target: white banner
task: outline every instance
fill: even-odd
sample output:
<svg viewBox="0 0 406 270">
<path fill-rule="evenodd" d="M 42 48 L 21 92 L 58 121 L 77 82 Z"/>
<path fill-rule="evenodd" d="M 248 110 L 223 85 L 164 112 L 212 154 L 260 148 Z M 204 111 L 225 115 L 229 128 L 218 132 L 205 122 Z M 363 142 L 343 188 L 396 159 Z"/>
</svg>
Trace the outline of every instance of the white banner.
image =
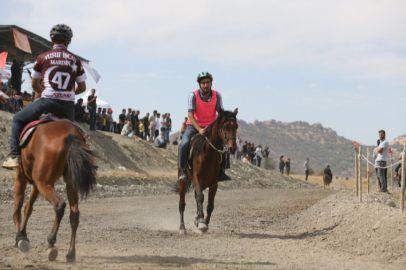
<svg viewBox="0 0 406 270">
<path fill-rule="evenodd" d="M 100 80 L 101 76 L 97 71 L 98 70 L 93 69 L 89 64 L 83 61 L 81 62 L 83 66 L 93 78 L 97 84 L 99 80 Z"/>
<path fill-rule="evenodd" d="M 5 70 L 1 68 L 0 69 L 0 79 L 9 79 L 11 78 L 11 74 L 9 73 Z"/>
</svg>

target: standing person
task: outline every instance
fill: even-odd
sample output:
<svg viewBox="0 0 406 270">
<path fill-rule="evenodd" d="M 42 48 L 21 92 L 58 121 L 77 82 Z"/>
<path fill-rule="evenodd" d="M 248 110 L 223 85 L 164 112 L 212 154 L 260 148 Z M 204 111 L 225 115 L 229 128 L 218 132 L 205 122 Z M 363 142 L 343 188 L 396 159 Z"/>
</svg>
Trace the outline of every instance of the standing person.
<svg viewBox="0 0 406 270">
<path fill-rule="evenodd" d="M 248 143 L 246 140 L 244 144 L 242 147 L 242 157 L 246 158 L 245 157 L 247 156 L 248 152 Z"/>
<path fill-rule="evenodd" d="M 75 105 L 75 121 L 80 122 L 78 123 L 83 123 L 84 121 L 84 117 L 85 111 L 82 106 L 83 106 L 83 99 L 81 98 L 79 99 L 78 99 L 76 104 Z"/>
<path fill-rule="evenodd" d="M 256 163 L 256 155 L 255 151 L 256 149 L 254 143 L 252 143 L 250 144 L 249 142 L 249 152 L 251 160 L 251 162 L 254 166 Z"/>
<path fill-rule="evenodd" d="M 265 169 L 269 169 L 269 160 L 268 160 L 270 152 L 269 147 L 270 146 L 265 146 L 265 148 L 263 152 L 265 153 L 263 153 L 264 163 L 264 167 Z"/>
<path fill-rule="evenodd" d="M 167 121 L 167 115 L 165 112 L 162 116 L 161 124 L 161 128 L 160 131 L 163 132 L 164 132 L 165 136 L 165 140 L 167 140 L 166 137 L 167 132 L 168 128 Z"/>
<path fill-rule="evenodd" d="M 170 113 L 167 113 L 166 124 L 167 122 L 167 127 L 165 137 L 168 143 L 169 143 L 169 136 L 171 131 L 172 125 L 172 119 L 170 117 Z"/>
<path fill-rule="evenodd" d="M 188 117 L 185 117 L 185 119 L 182 123 L 181 130 L 181 135 L 180 139 L 182 140 L 182 138 L 187 126 Z"/>
<path fill-rule="evenodd" d="M 263 157 L 262 151 L 262 147 L 260 144 L 256 149 L 256 154 L 257 164 L 256 164 L 259 168 L 261 165 L 261 161 Z"/>
<path fill-rule="evenodd" d="M 379 167 L 378 168 L 378 172 L 380 184 L 380 192 L 388 192 L 387 187 L 387 171 L 384 167 L 388 166 L 387 165 L 387 161 L 390 159 L 389 154 L 389 143 L 386 139 L 386 134 L 384 130 L 379 130 L 379 135 L 380 143 L 377 149 L 377 155 L 376 162 Z"/>
<path fill-rule="evenodd" d="M 144 123 L 143 121 L 144 129 L 144 140 L 147 140 L 147 136 L 151 137 L 150 136 L 149 129 L 149 117 L 150 113 L 149 115 L 148 111 L 143 119 Z"/>
<path fill-rule="evenodd" d="M 21 64 L 15 59 L 13 59 L 13 63 L 10 69 L 11 71 L 11 86 L 12 88 L 17 90 L 17 94 L 20 95 L 21 93 L 22 72 Z"/>
<path fill-rule="evenodd" d="M 161 131 L 161 122 L 160 113 L 157 113 L 156 118 L 156 126 L 155 135 L 154 133 L 155 138 L 158 137 Z"/>
<path fill-rule="evenodd" d="M 131 120 L 132 125 L 134 125 L 133 118 L 134 113 L 135 115 L 135 111 L 134 111 L 130 108 L 128 108 L 126 116 L 126 120 L 127 118 L 130 122 Z"/>
<path fill-rule="evenodd" d="M 114 122 L 113 117 L 112 115 L 113 111 L 110 107 L 107 112 L 106 118 L 107 126 L 107 131 L 113 133 L 114 133 Z"/>
<path fill-rule="evenodd" d="M 107 122 L 107 112 L 105 107 L 102 111 L 102 129 L 100 130 L 105 131 L 109 130 L 108 129 Z"/>
<path fill-rule="evenodd" d="M 144 119 L 142 119 L 140 120 L 139 129 L 139 138 L 144 139 L 145 126 L 144 125 Z"/>
<path fill-rule="evenodd" d="M 95 94 L 96 90 L 92 88 L 91 93 L 88 97 L 88 101 L 87 106 L 89 113 L 89 118 L 90 116 L 89 123 L 90 129 L 91 131 L 95 131 L 96 129 L 96 110 L 97 106 L 96 102 L 97 96 L 95 96 Z"/>
<path fill-rule="evenodd" d="M 281 155 L 279 159 L 279 170 L 282 175 L 284 171 L 285 163 L 283 157 L 285 156 Z"/>
<path fill-rule="evenodd" d="M 125 121 L 126 119 L 126 109 L 122 109 L 122 113 L 119 116 L 119 129 L 118 131 L 120 134 L 123 127 L 126 123 Z"/>
<path fill-rule="evenodd" d="M 155 137 L 155 133 L 157 122 L 156 118 L 157 116 L 157 110 L 154 110 L 152 115 L 151 115 L 149 119 L 150 127 L 150 142 L 153 142 Z"/>
<path fill-rule="evenodd" d="M 290 158 L 287 158 L 286 162 L 285 160 L 286 173 L 289 177 L 290 171 Z"/>
<path fill-rule="evenodd" d="M 140 137 L 140 132 L 139 127 L 140 121 L 139 117 L 140 111 L 138 110 L 137 109 L 134 116 L 133 125 L 133 129 L 136 133 L 137 136 Z"/>
<path fill-rule="evenodd" d="M 103 117 L 102 116 L 102 109 L 103 108 L 99 107 L 97 112 L 96 115 L 96 126 L 98 130 L 101 130 L 102 128 Z"/>
<path fill-rule="evenodd" d="M 202 72 L 198 74 L 197 79 L 199 89 L 195 90 L 189 94 L 188 107 L 188 120 L 186 129 L 182 139 L 179 151 L 179 167 L 181 171 L 179 178 L 180 181 L 187 181 L 186 169 L 189 147 L 191 138 L 196 134 L 204 135 L 205 131 L 205 128 L 215 121 L 217 113 L 223 110 L 222 99 L 220 93 L 212 89 L 213 76 L 208 72 Z M 221 176 L 222 180 L 226 180 L 227 177 L 224 172 L 225 162 L 225 157 L 223 156 L 221 165 L 220 166 Z"/>
<path fill-rule="evenodd" d="M 401 163 L 400 163 L 396 166 L 395 171 L 395 177 L 398 177 L 399 173 L 399 169 L 401 168 Z M 401 161 L 404 154 L 404 152 L 403 148 L 400 149 L 400 153 L 398 159 L 400 161 Z"/>
<path fill-rule="evenodd" d="M 242 142 L 239 135 L 238 134 L 236 141 L 237 148 L 234 156 L 236 160 L 240 160 L 241 156 L 241 142 Z"/>
<path fill-rule="evenodd" d="M 11 154 L 10 158 L 3 163 L 3 167 L 9 169 L 20 167 L 21 157 L 21 150 L 19 146 L 19 137 L 25 126 L 32 121 L 36 120 L 46 111 L 51 113 L 59 117 L 68 119 L 74 122 L 75 111 L 74 107 L 75 95 L 83 93 L 86 89 L 86 76 L 80 60 L 67 50 L 67 46 L 71 43 L 71 39 L 73 35 L 71 28 L 64 24 L 58 24 L 53 27 L 50 32 L 51 39 L 54 45 L 51 50 L 39 55 L 33 68 L 32 79 L 32 86 L 35 92 L 36 100 L 15 115 L 12 123 L 11 138 L 10 142 Z M 77 83 L 76 89 L 75 82 Z"/>
<path fill-rule="evenodd" d="M 308 177 L 310 169 L 309 158 L 307 158 L 304 164 L 305 173 L 306 177 L 305 175 L 305 180 L 308 181 Z"/>
</svg>

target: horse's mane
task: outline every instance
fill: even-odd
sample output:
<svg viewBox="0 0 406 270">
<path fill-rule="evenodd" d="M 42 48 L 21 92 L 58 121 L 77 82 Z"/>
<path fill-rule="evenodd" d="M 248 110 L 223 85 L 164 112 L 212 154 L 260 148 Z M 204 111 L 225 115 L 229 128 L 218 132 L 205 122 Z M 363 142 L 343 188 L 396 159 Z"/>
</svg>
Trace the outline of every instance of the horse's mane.
<svg viewBox="0 0 406 270">
<path fill-rule="evenodd" d="M 206 146 L 206 141 L 205 137 L 209 138 L 212 132 L 213 126 L 216 124 L 220 125 L 222 123 L 226 120 L 231 118 L 236 119 L 236 118 L 233 112 L 229 111 L 223 111 L 223 115 L 221 117 L 218 115 L 215 121 L 205 128 L 205 132 L 203 137 L 203 135 L 197 135 L 193 145 L 193 156 L 194 156 L 202 154 L 205 150 Z"/>
</svg>

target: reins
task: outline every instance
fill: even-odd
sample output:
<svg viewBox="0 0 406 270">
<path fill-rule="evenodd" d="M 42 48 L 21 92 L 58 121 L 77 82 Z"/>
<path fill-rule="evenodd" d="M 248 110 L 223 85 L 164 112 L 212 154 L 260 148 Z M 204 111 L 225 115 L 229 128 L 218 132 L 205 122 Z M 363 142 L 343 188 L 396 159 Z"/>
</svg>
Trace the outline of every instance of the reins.
<svg viewBox="0 0 406 270">
<path fill-rule="evenodd" d="M 232 118 L 235 119 L 234 117 L 229 117 L 227 118 L 226 118 L 222 121 L 221 122 L 219 126 L 220 129 L 223 137 L 223 150 L 220 150 L 216 148 L 208 138 L 204 135 L 205 139 L 213 149 L 217 151 L 217 152 L 222 154 L 226 153 L 230 153 L 230 148 L 228 144 L 228 140 L 233 139 L 235 139 L 235 137 L 233 137 L 227 138 L 225 134 L 223 126 L 225 121 Z"/>
</svg>

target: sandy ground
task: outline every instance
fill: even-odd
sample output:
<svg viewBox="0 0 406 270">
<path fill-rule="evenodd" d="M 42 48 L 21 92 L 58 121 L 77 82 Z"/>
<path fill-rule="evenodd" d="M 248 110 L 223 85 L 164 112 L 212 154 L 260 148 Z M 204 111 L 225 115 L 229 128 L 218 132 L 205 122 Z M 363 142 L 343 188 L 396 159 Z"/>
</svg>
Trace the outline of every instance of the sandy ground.
<svg viewBox="0 0 406 270">
<path fill-rule="evenodd" d="M 211 224 L 207 234 L 201 235 L 193 224 L 195 212 L 195 202 L 192 194 L 187 195 L 187 208 L 185 218 L 188 235 L 178 235 L 179 218 L 177 194 L 99 199 L 95 198 L 81 204 L 81 221 L 78 234 L 76 263 L 65 263 L 65 256 L 68 248 L 70 228 L 67 214 L 64 218 L 58 236 L 59 257 L 56 262 L 48 262 L 46 254 L 46 238 L 53 220 L 53 210 L 46 201 L 38 201 L 28 227 L 31 244 L 31 252 L 25 255 L 13 246 L 14 234 L 12 220 L 12 201 L 3 201 L 0 206 L 0 258 L 6 259 L 10 268 L 77 269 L 176 269 L 180 268 L 193 269 L 395 269 L 405 269 L 405 233 L 406 217 L 396 209 L 382 203 L 382 193 L 365 197 L 365 203 L 357 203 L 355 196 L 349 191 L 336 192 L 315 188 L 301 189 L 260 189 L 219 191 Z M 4 262 L 0 267 L 8 268 Z"/>
</svg>

